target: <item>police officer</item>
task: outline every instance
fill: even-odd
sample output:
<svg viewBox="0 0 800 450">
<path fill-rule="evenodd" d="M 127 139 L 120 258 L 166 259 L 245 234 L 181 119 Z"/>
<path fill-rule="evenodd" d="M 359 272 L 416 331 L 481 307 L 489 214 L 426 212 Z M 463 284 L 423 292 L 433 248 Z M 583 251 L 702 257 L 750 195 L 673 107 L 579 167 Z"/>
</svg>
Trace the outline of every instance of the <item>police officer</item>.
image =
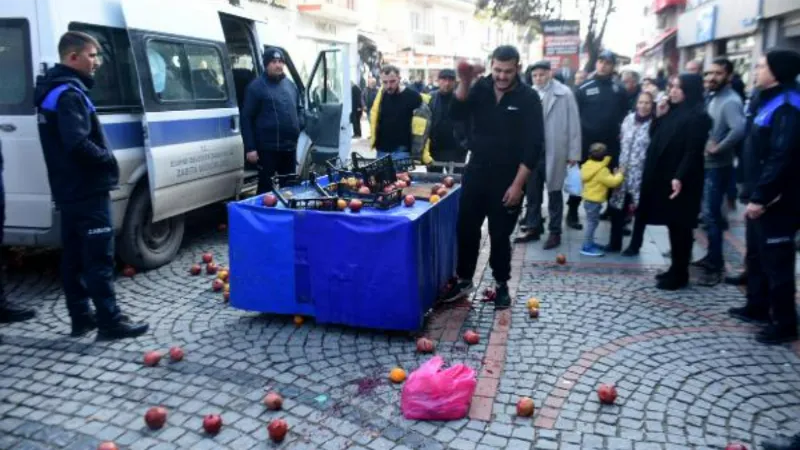
<svg viewBox="0 0 800 450">
<path fill-rule="evenodd" d="M 438 89 L 431 94 L 430 105 L 431 112 L 430 151 L 431 156 L 435 162 L 442 163 L 450 162 L 463 164 L 466 160 L 467 152 L 467 133 L 466 124 L 462 121 L 453 120 L 450 113 L 454 98 L 454 91 L 456 84 L 456 72 L 451 69 L 443 69 L 438 76 Z M 428 166 L 428 172 L 434 172 L 443 173 L 445 166 Z M 462 173 L 461 168 L 454 168 L 453 173 Z"/>
<path fill-rule="evenodd" d="M 458 245 L 457 282 L 442 297 L 443 301 L 451 301 L 464 297 L 475 289 L 472 282 L 480 249 L 481 227 L 488 216 L 491 249 L 489 259 L 496 285 L 495 309 L 509 308 L 511 301 L 507 283 L 510 278 L 511 254 L 510 238 L 519 215 L 524 185 L 538 162 L 544 146 L 544 125 L 542 107 L 539 97 L 532 88 L 522 83 L 520 75 L 520 55 L 514 46 L 499 46 L 492 54 L 491 75 L 478 79 L 470 89 L 475 74 L 472 69 L 459 74 L 461 82 L 456 91 L 451 111 L 454 119 L 472 123 L 472 128 L 469 136 L 472 155 L 465 171 L 459 208 L 457 229 Z"/>
<path fill-rule="evenodd" d="M 61 238 L 63 249 L 61 272 L 66 301 L 72 324 L 72 336 L 81 336 L 98 327 L 98 340 L 105 340 L 140 336 L 148 331 L 147 323 L 132 323 L 121 312 L 117 304 L 114 288 L 114 258 L 110 192 L 118 185 L 119 172 L 116 158 L 109 148 L 95 110 L 88 93 L 93 85 L 95 72 L 99 66 L 98 53 L 100 47 L 97 41 L 88 34 L 71 31 L 61 37 L 58 48 L 61 61 L 36 80 L 35 103 L 38 110 L 40 139 L 43 149 L 53 199 L 61 214 Z M 89 297 L 93 301 L 96 313 L 91 312 Z"/>
<path fill-rule="evenodd" d="M 581 118 L 582 142 L 582 161 L 586 160 L 590 146 L 595 143 L 603 143 L 612 157 L 612 168 L 616 166 L 619 157 L 620 145 L 619 139 L 622 122 L 629 111 L 626 89 L 612 78 L 616 62 L 616 57 L 611 51 L 603 51 L 598 57 L 596 64 L 596 70 L 592 78 L 581 84 L 576 93 L 576 98 Z M 583 226 L 579 223 L 578 210 L 581 200 L 581 196 L 570 196 L 568 203 L 568 210 L 566 220 L 567 226 L 580 230 Z"/>
<path fill-rule="evenodd" d="M 35 310 L 20 307 L 9 303 L 5 295 L 4 284 L 4 277 L 2 259 L 2 254 L 0 254 L 0 323 L 9 323 L 25 321 L 35 317 Z M 2 244 L 3 238 L 5 218 L 5 199 L 3 179 L 3 168 L 2 145 L 2 141 L 0 141 L 0 244 Z"/>
<path fill-rule="evenodd" d="M 779 344 L 796 340 L 798 336 L 795 300 L 795 235 L 800 224 L 800 185 L 792 179 L 800 170 L 800 94 L 795 81 L 800 72 L 800 54 L 790 50 L 773 50 L 760 60 L 756 68 L 756 85 L 759 89 L 759 102 L 752 125 L 749 130 L 745 159 L 745 183 L 749 196 L 745 214 L 747 219 L 747 300 L 745 306 L 728 310 L 732 316 L 749 321 L 768 323 L 755 339 L 763 344 Z"/>
</svg>

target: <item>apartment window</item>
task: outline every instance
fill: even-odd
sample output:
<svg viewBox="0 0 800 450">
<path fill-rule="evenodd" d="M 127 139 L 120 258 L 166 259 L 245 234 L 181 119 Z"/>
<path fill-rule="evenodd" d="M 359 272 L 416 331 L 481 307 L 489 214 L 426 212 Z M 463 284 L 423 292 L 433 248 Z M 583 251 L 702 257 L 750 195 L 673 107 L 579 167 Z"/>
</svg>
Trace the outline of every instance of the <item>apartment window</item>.
<svg viewBox="0 0 800 450">
<path fill-rule="evenodd" d="M 466 35 L 466 21 L 464 20 L 460 20 L 459 22 L 459 26 L 460 34 L 462 37 Z"/>
<path fill-rule="evenodd" d="M 421 30 L 422 23 L 422 19 L 420 13 L 411 11 L 413 12 L 410 12 L 410 24 L 411 28 L 413 31 L 417 31 Z"/>
<path fill-rule="evenodd" d="M 447 17 L 443 17 L 441 23 L 442 21 L 442 30 L 441 30 L 444 35 L 449 37 L 450 36 L 449 25 L 449 18 Z"/>
</svg>

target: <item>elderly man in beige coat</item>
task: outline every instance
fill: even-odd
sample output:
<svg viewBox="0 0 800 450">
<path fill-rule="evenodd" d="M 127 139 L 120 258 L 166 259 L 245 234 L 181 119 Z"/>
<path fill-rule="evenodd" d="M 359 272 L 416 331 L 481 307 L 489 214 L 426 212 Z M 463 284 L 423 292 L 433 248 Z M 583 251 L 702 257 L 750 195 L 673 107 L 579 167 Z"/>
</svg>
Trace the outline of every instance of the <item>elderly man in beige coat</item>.
<svg viewBox="0 0 800 450">
<path fill-rule="evenodd" d="M 545 137 L 545 153 L 537 169 L 532 172 L 526 188 L 527 208 L 522 234 L 515 240 L 519 242 L 538 241 L 544 231 L 543 220 L 541 212 L 544 187 L 548 193 L 548 213 L 549 217 L 548 228 L 549 235 L 543 249 L 551 249 L 559 246 L 561 242 L 562 223 L 564 204 L 562 192 L 568 166 L 578 163 L 581 157 L 581 132 L 579 111 L 572 90 L 552 77 L 550 62 L 542 61 L 533 65 L 532 75 L 533 86 L 539 95 L 543 106 Z"/>
</svg>

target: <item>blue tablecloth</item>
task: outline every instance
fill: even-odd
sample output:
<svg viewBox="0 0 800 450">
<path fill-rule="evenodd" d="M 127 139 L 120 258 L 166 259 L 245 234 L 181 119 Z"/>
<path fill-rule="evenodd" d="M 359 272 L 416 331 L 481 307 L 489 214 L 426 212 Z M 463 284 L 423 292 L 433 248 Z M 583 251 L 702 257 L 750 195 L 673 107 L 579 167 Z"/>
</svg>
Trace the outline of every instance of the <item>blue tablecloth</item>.
<svg viewBox="0 0 800 450">
<path fill-rule="evenodd" d="M 398 206 L 387 211 L 365 208 L 358 213 L 309 211 L 263 207 L 261 195 L 228 205 L 231 278 L 231 305 L 239 309 L 269 313 L 313 316 L 317 323 L 328 323 L 378 329 L 415 330 L 422 325 L 424 314 L 432 306 L 440 287 L 455 273 L 456 255 L 456 225 L 460 187 L 456 186 L 436 205 L 418 200 L 413 207 Z"/>
</svg>

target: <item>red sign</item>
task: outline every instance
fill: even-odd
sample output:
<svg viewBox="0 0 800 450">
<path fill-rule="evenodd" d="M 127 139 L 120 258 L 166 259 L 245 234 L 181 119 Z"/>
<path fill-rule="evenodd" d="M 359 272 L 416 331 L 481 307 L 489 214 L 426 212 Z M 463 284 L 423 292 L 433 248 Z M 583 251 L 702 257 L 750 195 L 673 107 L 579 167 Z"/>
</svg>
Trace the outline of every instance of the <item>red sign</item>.
<svg viewBox="0 0 800 450">
<path fill-rule="evenodd" d="M 653 3 L 653 9 L 652 7 L 654 13 L 658 13 L 664 9 L 671 6 L 686 6 L 686 0 L 654 0 Z"/>
<path fill-rule="evenodd" d="M 543 51 L 544 59 L 550 61 L 552 70 L 558 70 L 568 63 L 573 70 L 577 70 L 579 63 L 579 55 L 581 42 L 579 21 L 567 21 L 555 20 L 542 22 L 543 46 Z"/>
</svg>

